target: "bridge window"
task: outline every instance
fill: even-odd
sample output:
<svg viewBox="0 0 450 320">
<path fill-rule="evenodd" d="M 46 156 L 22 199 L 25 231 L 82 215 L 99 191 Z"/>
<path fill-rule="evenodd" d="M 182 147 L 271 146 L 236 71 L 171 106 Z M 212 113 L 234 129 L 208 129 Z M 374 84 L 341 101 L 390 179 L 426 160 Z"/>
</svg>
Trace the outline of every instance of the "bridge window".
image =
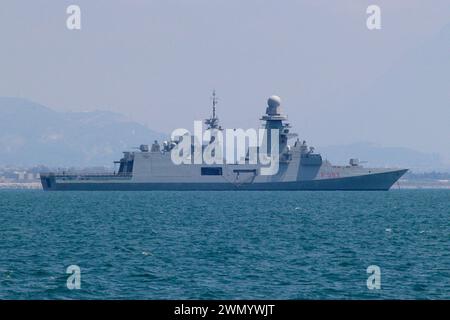
<svg viewBox="0 0 450 320">
<path fill-rule="evenodd" d="M 222 175 L 222 167 L 202 167 L 201 170 L 201 175 Z"/>
</svg>

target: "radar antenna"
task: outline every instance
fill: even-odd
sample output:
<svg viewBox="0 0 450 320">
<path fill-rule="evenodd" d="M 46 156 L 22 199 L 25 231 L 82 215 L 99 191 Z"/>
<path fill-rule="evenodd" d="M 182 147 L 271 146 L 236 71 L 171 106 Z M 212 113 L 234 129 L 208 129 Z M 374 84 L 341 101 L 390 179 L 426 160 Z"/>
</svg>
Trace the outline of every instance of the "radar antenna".
<svg viewBox="0 0 450 320">
<path fill-rule="evenodd" d="M 218 103 L 219 98 L 218 100 L 215 89 L 214 91 L 213 89 L 212 97 L 211 95 L 213 113 L 211 118 L 205 120 L 205 124 L 207 125 L 207 129 L 215 129 L 222 130 L 222 129 L 219 125 L 219 120 L 216 115 L 216 106 Z"/>
<path fill-rule="evenodd" d="M 211 99 L 212 99 L 213 110 L 213 114 L 212 118 L 216 119 L 216 106 L 218 102 L 218 98 L 217 98 L 215 89 L 214 88 L 212 95 Z"/>
</svg>

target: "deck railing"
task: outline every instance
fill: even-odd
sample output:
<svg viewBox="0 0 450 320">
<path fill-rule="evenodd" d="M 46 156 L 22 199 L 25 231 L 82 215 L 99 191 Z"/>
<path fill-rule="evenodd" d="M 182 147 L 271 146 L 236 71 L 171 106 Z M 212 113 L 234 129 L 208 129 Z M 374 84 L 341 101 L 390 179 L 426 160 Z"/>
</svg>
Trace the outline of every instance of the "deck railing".
<svg viewBox="0 0 450 320">
<path fill-rule="evenodd" d="M 86 173 L 62 172 L 64 173 L 58 172 L 50 172 L 48 173 L 41 173 L 41 176 L 54 177 L 59 179 L 70 180 L 81 180 L 93 178 L 102 179 L 102 178 L 107 179 L 113 179 L 130 178 L 132 177 L 132 173 Z"/>
</svg>

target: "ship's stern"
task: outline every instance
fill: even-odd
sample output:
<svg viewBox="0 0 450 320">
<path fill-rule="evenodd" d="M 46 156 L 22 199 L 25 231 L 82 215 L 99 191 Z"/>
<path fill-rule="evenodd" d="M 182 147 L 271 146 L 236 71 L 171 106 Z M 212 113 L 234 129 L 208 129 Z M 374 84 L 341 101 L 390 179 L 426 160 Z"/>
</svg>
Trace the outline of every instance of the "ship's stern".
<svg viewBox="0 0 450 320">
<path fill-rule="evenodd" d="M 40 176 L 40 178 L 43 190 L 47 191 L 48 190 L 54 190 L 56 185 L 56 179 L 54 174 L 52 173 L 41 173 Z"/>
</svg>

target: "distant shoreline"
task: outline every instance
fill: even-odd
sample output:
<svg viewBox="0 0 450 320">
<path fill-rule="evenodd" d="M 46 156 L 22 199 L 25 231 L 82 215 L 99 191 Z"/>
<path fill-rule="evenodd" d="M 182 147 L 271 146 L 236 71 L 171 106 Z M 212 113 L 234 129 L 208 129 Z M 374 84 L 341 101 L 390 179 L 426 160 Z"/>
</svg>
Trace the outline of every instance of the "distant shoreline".
<svg viewBox="0 0 450 320">
<path fill-rule="evenodd" d="M 1 183 L 0 184 L 0 190 L 5 189 L 31 189 L 35 190 L 42 189 L 42 186 L 40 182 L 3 182 Z"/>
<path fill-rule="evenodd" d="M 391 189 L 394 189 L 399 187 L 401 189 L 450 189 L 450 180 L 429 179 L 423 180 L 417 180 L 401 179 L 399 182 L 394 185 L 393 185 Z"/>
</svg>

